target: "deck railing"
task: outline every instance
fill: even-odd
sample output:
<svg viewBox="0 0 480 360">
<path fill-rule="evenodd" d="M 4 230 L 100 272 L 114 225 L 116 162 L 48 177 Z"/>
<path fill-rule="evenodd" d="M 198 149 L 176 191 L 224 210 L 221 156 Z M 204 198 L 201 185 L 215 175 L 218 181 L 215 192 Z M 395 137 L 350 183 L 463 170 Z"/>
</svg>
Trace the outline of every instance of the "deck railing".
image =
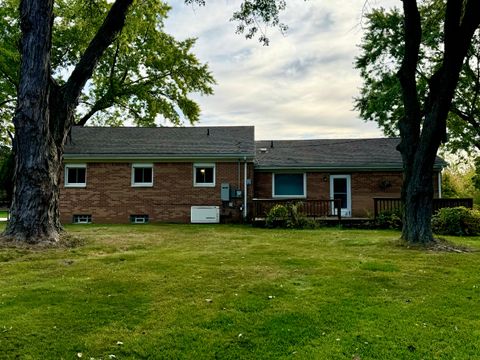
<svg viewBox="0 0 480 360">
<path fill-rule="evenodd" d="M 374 198 L 374 213 L 375 219 L 381 212 L 396 212 L 401 213 L 402 209 L 402 203 L 400 198 Z M 434 198 L 433 201 L 433 210 L 434 212 L 442 208 L 446 208 L 462 206 L 469 208 L 473 207 L 473 198 Z"/>
<path fill-rule="evenodd" d="M 252 203 L 253 205 L 253 220 L 261 219 L 265 219 L 272 207 L 278 204 L 286 205 L 290 203 L 299 204 L 301 213 L 310 218 L 316 218 L 335 217 L 341 220 L 341 199 L 329 200 L 313 200 L 291 199 L 253 199 Z"/>
</svg>

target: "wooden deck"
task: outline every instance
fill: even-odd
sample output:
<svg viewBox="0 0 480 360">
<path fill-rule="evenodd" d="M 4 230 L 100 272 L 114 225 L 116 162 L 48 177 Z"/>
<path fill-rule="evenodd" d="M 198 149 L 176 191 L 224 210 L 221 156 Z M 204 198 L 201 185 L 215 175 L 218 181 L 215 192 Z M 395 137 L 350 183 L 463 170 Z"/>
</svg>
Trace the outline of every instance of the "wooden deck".
<svg viewBox="0 0 480 360">
<path fill-rule="evenodd" d="M 385 212 L 393 213 L 392 212 L 398 213 L 402 213 L 402 202 L 400 198 L 384 197 L 377 197 L 373 198 L 374 202 L 374 218 L 376 219 L 380 213 Z M 433 210 L 434 212 L 442 208 L 446 208 L 457 207 L 462 206 L 468 208 L 473 208 L 473 198 L 433 198 Z"/>
<path fill-rule="evenodd" d="M 270 210 L 276 205 L 299 204 L 299 210 L 305 216 L 309 218 L 322 220 L 325 219 L 332 219 L 338 221 L 342 220 L 341 211 L 341 199 L 331 200 L 314 200 L 292 199 L 253 199 L 252 214 L 252 221 L 262 220 L 264 221 Z"/>
</svg>

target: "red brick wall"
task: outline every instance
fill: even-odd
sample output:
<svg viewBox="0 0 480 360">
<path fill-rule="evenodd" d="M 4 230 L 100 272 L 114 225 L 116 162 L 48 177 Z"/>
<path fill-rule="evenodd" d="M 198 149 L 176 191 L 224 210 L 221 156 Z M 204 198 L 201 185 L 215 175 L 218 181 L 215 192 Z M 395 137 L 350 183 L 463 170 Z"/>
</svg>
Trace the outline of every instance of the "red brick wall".
<svg viewBox="0 0 480 360">
<path fill-rule="evenodd" d="M 238 188 L 243 190 L 244 172 L 244 163 L 232 162 L 217 162 L 215 187 L 193 187 L 193 162 L 188 163 L 155 163 L 153 170 L 154 179 L 152 187 L 131 187 L 131 163 L 87 163 L 87 184 L 85 188 L 61 188 L 60 205 L 61 219 L 63 223 L 71 223 L 74 214 L 92 214 L 92 221 L 98 223 L 125 223 L 130 221 L 130 215 L 137 215 L 148 214 L 150 222 L 190 222 L 190 206 L 195 205 L 212 205 L 221 206 L 221 213 L 222 221 L 232 221 L 241 219 L 240 207 L 243 202 L 243 197 L 239 199 L 232 199 L 232 206 L 221 203 L 220 192 L 221 183 L 229 183 L 232 188 Z M 253 179 L 253 164 L 249 163 L 247 178 Z M 249 186 L 248 195 L 250 200 L 253 194 L 252 186 Z"/>
<path fill-rule="evenodd" d="M 364 217 L 373 216 L 374 205 L 373 200 L 374 197 L 400 197 L 403 176 L 401 172 L 359 172 L 355 173 L 351 173 L 352 217 Z M 311 172 L 307 172 L 307 200 L 330 199 L 330 173 Z M 254 198 L 268 199 L 272 198 L 272 172 L 258 172 L 255 174 L 254 193 Z M 433 180 L 435 193 L 438 197 L 438 184 L 437 175 L 435 175 Z M 381 186 L 382 182 L 391 184 L 387 187 Z"/>
</svg>

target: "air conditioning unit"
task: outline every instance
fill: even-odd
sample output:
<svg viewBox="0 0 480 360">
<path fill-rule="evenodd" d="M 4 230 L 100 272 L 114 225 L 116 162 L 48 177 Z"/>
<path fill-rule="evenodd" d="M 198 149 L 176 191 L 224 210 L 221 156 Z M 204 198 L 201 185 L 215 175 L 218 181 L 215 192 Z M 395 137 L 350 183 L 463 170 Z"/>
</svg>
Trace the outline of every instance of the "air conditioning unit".
<svg viewBox="0 0 480 360">
<path fill-rule="evenodd" d="M 220 223 L 220 210 L 219 206 L 191 206 L 191 223 Z"/>
</svg>

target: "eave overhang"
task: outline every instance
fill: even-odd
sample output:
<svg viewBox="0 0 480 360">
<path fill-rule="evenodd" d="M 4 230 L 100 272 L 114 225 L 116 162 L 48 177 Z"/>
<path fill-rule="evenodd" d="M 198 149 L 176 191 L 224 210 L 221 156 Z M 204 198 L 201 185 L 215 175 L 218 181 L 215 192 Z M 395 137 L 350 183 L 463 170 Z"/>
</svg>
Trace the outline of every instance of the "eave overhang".
<svg viewBox="0 0 480 360">
<path fill-rule="evenodd" d="M 175 161 L 182 162 L 203 160 L 244 161 L 253 162 L 255 157 L 252 153 L 220 154 L 210 154 L 206 153 L 202 154 L 184 154 L 180 155 L 160 154 L 100 154 L 84 154 L 86 153 L 78 154 L 71 153 L 69 154 L 64 154 L 64 162 L 116 162 L 135 161 L 164 162 Z"/>
<path fill-rule="evenodd" d="M 359 165 L 331 165 L 309 166 L 304 166 L 300 165 L 296 166 L 291 166 L 259 165 L 255 165 L 255 170 L 262 172 L 263 171 L 267 172 L 276 171 L 296 171 L 335 172 L 345 171 L 354 172 L 382 171 L 403 171 L 403 167 L 396 164 L 381 164 Z M 437 164 L 433 167 L 435 171 L 441 171 L 445 165 L 443 164 Z"/>
</svg>

